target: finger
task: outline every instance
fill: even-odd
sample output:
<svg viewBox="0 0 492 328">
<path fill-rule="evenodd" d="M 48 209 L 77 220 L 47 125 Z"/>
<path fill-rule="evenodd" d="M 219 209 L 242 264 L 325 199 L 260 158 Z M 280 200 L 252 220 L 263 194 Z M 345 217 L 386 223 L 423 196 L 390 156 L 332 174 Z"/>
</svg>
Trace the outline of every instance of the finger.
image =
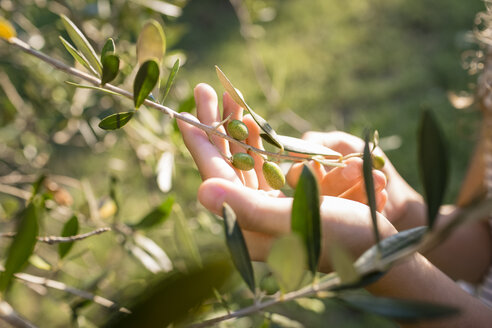
<svg viewBox="0 0 492 328">
<path fill-rule="evenodd" d="M 236 213 L 238 221 L 242 229 L 271 235 L 274 236 L 290 232 L 290 213 L 292 205 L 292 198 L 278 198 L 270 197 L 260 190 L 256 190 L 232 183 L 223 179 L 209 179 L 202 183 L 198 191 L 198 199 L 205 207 L 217 215 L 221 215 L 222 207 L 224 202 L 228 203 Z"/>
<path fill-rule="evenodd" d="M 348 199 L 366 204 L 368 204 L 366 191 L 365 188 L 364 181 L 360 180 L 356 184 L 346 191 L 339 195 L 340 198 Z M 383 191 L 386 185 L 386 179 L 383 173 L 379 171 L 373 170 L 373 177 L 374 187 L 376 195 L 377 195 Z"/>
<path fill-rule="evenodd" d="M 237 119 L 242 121 L 243 113 L 243 109 L 236 103 L 234 101 L 226 91 L 223 96 L 224 119 L 231 115 L 230 120 Z M 249 171 L 240 171 L 245 185 L 251 188 L 256 189 L 258 188 L 258 182 L 254 169 Z M 239 152 L 245 152 L 244 148 L 234 143 L 230 143 L 230 151 L 232 155 Z"/>
<path fill-rule="evenodd" d="M 197 166 L 203 180 L 204 180 L 214 177 L 219 177 L 237 183 L 241 182 L 233 169 L 230 165 L 210 142 L 205 132 L 179 119 L 177 122 L 186 146 L 190 152 Z M 193 120 L 198 121 L 193 115 L 185 113 L 184 115 Z"/>
<path fill-rule="evenodd" d="M 364 141 L 361 139 L 350 134 L 339 131 L 325 132 L 315 132 L 311 131 L 304 134 L 302 138 L 306 140 L 311 142 L 320 144 L 324 146 L 332 149 L 344 155 L 357 152 L 362 152 L 364 145 Z"/>
<path fill-rule="evenodd" d="M 218 107 L 218 100 L 217 95 L 212 87 L 204 83 L 200 83 L 195 87 L 194 91 L 194 95 L 196 103 L 197 111 L 197 116 L 200 122 L 211 126 L 215 126 L 220 120 L 220 115 Z M 230 156 L 230 152 L 228 148 L 228 143 L 225 139 L 215 136 L 210 136 L 215 144 L 226 156 Z M 225 130 L 223 127 L 219 127 L 217 130 L 225 134 Z"/>
<path fill-rule="evenodd" d="M 337 167 L 333 169 L 326 173 L 321 182 L 320 190 L 322 195 L 333 196 L 338 196 L 346 191 L 355 185 L 362 177 L 362 160 L 359 158 L 350 158 L 345 162 L 346 166 L 344 167 Z"/>
<path fill-rule="evenodd" d="M 289 170 L 286 176 L 286 180 L 289 185 L 293 188 L 296 186 L 303 169 L 305 163 L 294 163 Z M 322 180 L 326 173 L 326 171 L 322 165 L 315 161 L 309 161 L 310 168 L 312 168 L 318 182 L 321 184 Z"/>
<path fill-rule="evenodd" d="M 248 128 L 249 132 L 249 136 L 246 141 L 251 146 L 260 149 L 264 149 L 260 135 L 260 128 L 251 116 L 249 114 L 244 116 L 243 121 Z M 254 169 L 256 173 L 258 184 L 258 189 L 269 191 L 269 190 L 273 190 L 268 184 L 264 178 L 262 168 L 264 160 L 263 157 L 256 153 L 249 153 L 254 158 L 255 164 Z"/>
<path fill-rule="evenodd" d="M 268 255 L 274 240 L 272 236 L 266 234 L 244 230 L 242 230 L 247 246 L 250 257 L 252 261 L 265 261 Z"/>
</svg>

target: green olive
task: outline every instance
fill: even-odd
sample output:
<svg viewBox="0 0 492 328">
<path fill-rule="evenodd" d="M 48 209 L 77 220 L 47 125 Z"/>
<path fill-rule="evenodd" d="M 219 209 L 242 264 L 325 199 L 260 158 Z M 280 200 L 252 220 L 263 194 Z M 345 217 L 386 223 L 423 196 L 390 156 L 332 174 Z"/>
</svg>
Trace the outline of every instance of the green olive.
<svg viewBox="0 0 492 328">
<path fill-rule="evenodd" d="M 282 171 L 278 165 L 272 162 L 266 161 L 265 161 L 262 168 L 263 172 L 263 175 L 266 181 L 270 187 L 277 190 L 282 188 L 284 186 L 285 182 L 285 177 Z"/>
<path fill-rule="evenodd" d="M 373 153 L 372 158 L 372 162 L 373 168 L 377 170 L 381 170 L 384 166 L 385 164 L 385 160 L 382 156 L 374 155 Z"/>
<path fill-rule="evenodd" d="M 237 153 L 232 156 L 232 157 L 231 161 L 233 166 L 240 170 L 247 171 L 248 171 L 254 168 L 255 163 L 253 157 L 248 154 L 244 153 Z"/>
<path fill-rule="evenodd" d="M 230 136 L 237 140 L 241 141 L 246 139 L 248 137 L 249 133 L 247 126 L 241 121 L 236 119 L 230 121 L 227 126 L 227 130 Z"/>
</svg>

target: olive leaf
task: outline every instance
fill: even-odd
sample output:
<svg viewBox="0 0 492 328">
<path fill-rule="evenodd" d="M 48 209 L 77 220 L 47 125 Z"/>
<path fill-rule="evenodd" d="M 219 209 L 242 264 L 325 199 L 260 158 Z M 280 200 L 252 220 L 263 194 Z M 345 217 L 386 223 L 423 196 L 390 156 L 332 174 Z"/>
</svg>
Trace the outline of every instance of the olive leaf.
<svg viewBox="0 0 492 328">
<path fill-rule="evenodd" d="M 267 259 L 267 263 L 277 281 L 280 288 L 284 293 L 297 289 L 301 283 L 305 274 L 307 259 L 305 246 L 299 235 L 295 233 L 293 233 L 277 238 L 273 244 Z"/>
<path fill-rule="evenodd" d="M 343 156 L 341 154 L 327 147 L 317 144 L 312 143 L 305 140 L 288 136 L 281 135 L 277 135 L 277 140 L 283 145 L 285 150 L 296 153 L 311 155 L 320 155 L 328 158 L 329 159 L 339 159 Z M 275 142 L 270 138 L 270 136 L 264 133 L 261 133 L 260 136 L 267 142 L 275 146 Z"/>
<path fill-rule="evenodd" d="M 248 106 L 243 97 L 233 85 L 223 72 L 222 72 L 218 66 L 215 66 L 218 78 L 223 86 L 234 101 L 249 112 L 255 121 L 270 139 L 273 145 L 283 150 L 284 148 L 282 144 L 279 140 L 277 134 L 267 121 L 255 112 Z"/>
<path fill-rule="evenodd" d="M 158 63 L 154 60 L 149 60 L 144 62 L 139 69 L 134 81 L 134 102 L 136 110 L 142 105 L 145 100 L 157 83 L 159 78 L 159 67 Z"/>
<path fill-rule="evenodd" d="M 236 268 L 247 285 L 253 294 L 255 294 L 255 283 L 254 274 L 251 262 L 244 238 L 240 227 L 236 219 L 236 215 L 231 207 L 226 203 L 224 203 L 222 209 L 222 215 L 224 219 L 224 223 L 226 242 L 228 248 L 233 262 Z"/>
<path fill-rule="evenodd" d="M 128 123 L 133 116 L 135 112 L 119 112 L 121 113 L 116 113 L 108 116 L 101 120 L 101 121 L 98 125 L 101 129 L 106 130 L 113 130 L 118 129 L 122 127 Z"/>
<path fill-rule="evenodd" d="M 140 33 L 137 41 L 137 45 L 136 50 L 138 63 L 141 65 L 145 62 L 151 59 L 155 60 L 159 63 L 161 62 L 164 56 L 166 49 L 166 40 L 164 32 L 161 26 L 156 20 L 151 20 L 145 24 Z"/>
<path fill-rule="evenodd" d="M 139 222 L 131 226 L 135 229 L 144 229 L 153 227 L 164 222 L 169 216 L 172 210 L 174 202 L 174 197 L 170 196 L 159 205 L 143 217 Z"/>
<path fill-rule="evenodd" d="M 353 263 L 354 262 L 350 255 L 340 244 L 336 243 L 331 243 L 330 248 L 331 261 L 335 271 L 338 275 L 342 284 L 350 284 L 355 282 L 359 280 L 359 275 Z"/>
<path fill-rule="evenodd" d="M 101 53 L 101 62 L 105 56 L 110 54 L 114 54 L 115 52 L 115 44 L 113 39 L 112 38 L 108 38 L 103 47 Z"/>
<path fill-rule="evenodd" d="M 108 54 L 102 58 L 102 66 L 103 66 L 102 70 L 101 85 L 103 85 L 110 82 L 114 80 L 118 74 L 119 70 L 120 60 L 118 56 L 112 54 Z"/>
<path fill-rule="evenodd" d="M 108 89 L 90 85 L 84 85 L 68 81 L 65 81 L 66 84 L 79 88 L 90 89 L 99 91 L 107 93 L 113 95 L 119 95 L 119 94 Z"/>
<path fill-rule="evenodd" d="M 100 75 L 102 72 L 102 67 L 100 62 L 97 56 L 95 51 L 87 39 L 84 35 L 78 28 L 69 18 L 62 14 L 60 16 L 67 32 L 79 51 L 83 54 L 90 64 L 92 68 L 94 68 Z"/>
<path fill-rule="evenodd" d="M 292 206 L 291 221 L 291 225 L 292 231 L 298 234 L 303 242 L 307 251 L 308 259 L 308 267 L 314 275 L 317 271 L 321 247 L 321 242 L 320 209 L 318 183 L 314 174 L 308 164 L 304 164 L 303 168 L 294 193 L 294 197 Z"/>
<path fill-rule="evenodd" d="M 396 320 L 408 322 L 413 321 L 434 319 L 446 317 L 458 314 L 459 310 L 456 308 L 450 306 L 427 302 L 397 299 L 377 297 L 367 294 L 343 294 L 336 297 L 349 305 L 358 309 Z"/>
<path fill-rule="evenodd" d="M 73 236 L 77 234 L 79 230 L 79 224 L 78 219 L 76 215 L 73 215 L 65 224 L 62 229 L 61 235 L 62 237 L 66 237 Z M 58 246 L 58 250 L 59 258 L 61 259 L 65 257 L 73 246 L 73 242 L 69 242 L 67 243 L 60 243 Z"/>
<path fill-rule="evenodd" d="M 168 77 L 168 79 L 165 86 L 163 95 L 161 100 L 161 104 L 164 103 L 165 100 L 174 82 L 176 76 L 179 70 L 180 66 L 180 62 L 179 57 L 175 62 L 171 71 Z"/>
<path fill-rule="evenodd" d="M 14 274 L 22 269 L 22 268 L 27 262 L 33 251 L 37 241 L 39 212 L 41 210 L 41 206 L 36 204 L 36 200 L 32 200 L 27 206 L 22 213 L 20 222 L 15 236 L 8 250 L 5 265 L 5 270 L 0 275 L 0 291 L 5 291 L 9 285 Z"/>
<path fill-rule="evenodd" d="M 448 179 L 448 158 L 445 140 L 436 120 L 433 114 L 430 110 L 424 110 L 422 113 L 419 128 L 418 149 L 418 153 L 420 176 L 424 186 L 424 195 L 427 205 L 428 224 L 431 229 L 433 227 L 441 205 L 443 201 Z"/>
<path fill-rule="evenodd" d="M 372 220 L 375 239 L 378 246 L 380 241 L 380 236 L 378 227 L 377 216 L 377 211 L 374 185 L 372 171 L 372 160 L 370 148 L 369 147 L 368 136 L 366 133 L 365 139 L 365 143 L 363 155 L 363 171 L 364 183 Z"/>
<path fill-rule="evenodd" d="M 66 40 L 63 37 L 59 36 L 59 38 L 62 43 L 66 49 L 72 56 L 73 58 L 83 66 L 90 72 L 96 75 L 97 75 L 97 73 L 94 69 L 78 50 L 77 50 Z"/>
</svg>

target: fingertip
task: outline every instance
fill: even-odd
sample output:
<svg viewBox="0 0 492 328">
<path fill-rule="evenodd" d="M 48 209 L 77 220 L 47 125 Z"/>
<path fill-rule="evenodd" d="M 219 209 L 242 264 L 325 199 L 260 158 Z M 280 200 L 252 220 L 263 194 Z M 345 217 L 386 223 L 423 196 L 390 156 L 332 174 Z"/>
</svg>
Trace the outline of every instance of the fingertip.
<svg viewBox="0 0 492 328">
<path fill-rule="evenodd" d="M 386 190 L 382 190 L 381 192 L 377 194 L 376 199 L 376 204 L 377 210 L 378 212 L 382 212 L 388 199 L 388 194 Z"/>
<path fill-rule="evenodd" d="M 286 180 L 289 186 L 293 188 L 296 186 L 300 176 L 303 167 L 303 163 L 294 163 L 289 170 L 286 176 Z"/>
<path fill-rule="evenodd" d="M 386 187 L 387 183 L 387 179 L 384 173 L 378 170 L 373 170 L 373 177 L 375 189 L 377 191 L 381 191 Z"/>
</svg>

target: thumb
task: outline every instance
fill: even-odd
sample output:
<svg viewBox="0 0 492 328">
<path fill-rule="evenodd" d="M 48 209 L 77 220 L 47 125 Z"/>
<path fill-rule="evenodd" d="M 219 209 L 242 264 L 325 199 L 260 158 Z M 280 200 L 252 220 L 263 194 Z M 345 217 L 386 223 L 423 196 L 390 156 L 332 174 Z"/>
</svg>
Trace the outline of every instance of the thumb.
<svg viewBox="0 0 492 328">
<path fill-rule="evenodd" d="M 290 213 L 292 205 L 292 198 L 278 198 L 270 196 L 265 192 L 261 190 L 256 190 L 219 178 L 212 178 L 203 182 L 198 191 L 198 198 L 201 203 L 212 212 L 218 215 L 222 215 L 222 207 L 224 202 L 228 203 L 237 215 L 237 219 L 242 229 L 272 235 L 278 235 L 290 232 Z"/>
</svg>

